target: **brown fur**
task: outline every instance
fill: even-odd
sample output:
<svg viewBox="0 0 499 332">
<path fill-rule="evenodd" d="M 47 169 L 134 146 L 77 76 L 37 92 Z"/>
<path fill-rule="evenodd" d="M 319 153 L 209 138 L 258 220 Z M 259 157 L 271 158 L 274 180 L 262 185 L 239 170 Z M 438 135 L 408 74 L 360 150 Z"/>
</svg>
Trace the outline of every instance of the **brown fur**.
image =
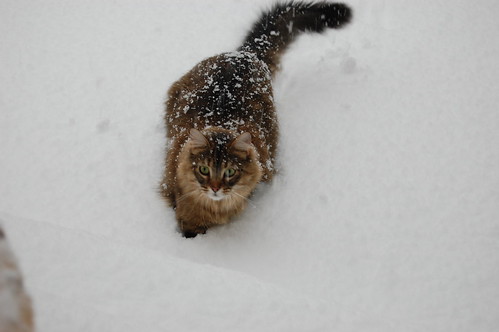
<svg viewBox="0 0 499 332">
<path fill-rule="evenodd" d="M 281 54 L 298 35 L 305 31 L 321 32 L 326 28 L 338 28 L 349 22 L 351 15 L 349 6 L 325 2 L 313 3 L 290 1 L 285 3 L 277 4 L 269 11 L 263 14 L 255 24 L 238 51 L 220 54 L 202 61 L 171 86 L 168 92 L 165 119 L 169 144 L 164 175 L 161 185 L 161 193 L 175 210 L 179 228 L 186 237 L 192 237 L 205 232 L 209 227 L 226 223 L 245 208 L 248 198 L 260 181 L 270 181 L 275 173 L 274 165 L 278 136 L 278 123 L 273 101 L 271 80 L 277 69 Z"/>
<path fill-rule="evenodd" d="M 235 52 L 218 55 L 205 60 L 196 66 L 172 86 L 169 91 L 165 117 L 170 144 L 161 192 L 175 209 L 179 227 L 183 233 L 203 233 L 211 226 L 227 223 L 231 217 L 239 213 L 244 209 L 248 197 L 260 181 L 270 181 L 275 171 L 273 166 L 278 133 L 277 122 L 272 97 L 272 91 L 270 74 L 265 64 L 249 52 Z M 225 150 L 225 155 L 218 159 L 237 158 L 246 165 L 236 186 L 230 190 L 225 189 L 227 193 L 235 192 L 219 202 L 205 196 L 206 189 L 201 188 L 194 174 L 192 157 L 203 152 L 213 152 L 215 148 Z M 189 137 L 191 127 L 200 130 L 211 142 L 204 148 L 194 147 Z M 250 133 L 251 140 L 247 153 L 229 148 L 242 133 Z M 224 142 L 225 148 L 215 141 L 222 134 L 229 138 Z"/>
</svg>

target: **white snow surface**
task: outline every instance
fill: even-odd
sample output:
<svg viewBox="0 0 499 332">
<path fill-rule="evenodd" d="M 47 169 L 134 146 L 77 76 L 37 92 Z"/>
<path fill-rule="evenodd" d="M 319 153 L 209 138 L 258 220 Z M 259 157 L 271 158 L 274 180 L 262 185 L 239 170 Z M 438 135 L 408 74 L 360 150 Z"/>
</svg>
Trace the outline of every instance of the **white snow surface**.
<svg viewBox="0 0 499 332">
<path fill-rule="evenodd" d="M 176 230 L 174 213 L 157 195 L 166 145 L 163 110 L 167 87 L 203 58 L 235 49 L 261 10 L 273 2 L 265 0 L 233 0 L 199 1 L 188 0 L 60 1 L 3 0 L 0 5 L 0 218 L 25 275 L 26 286 L 34 301 L 37 332 L 96 331 L 499 331 L 499 4 L 496 0 L 456 1 L 348 0 L 355 12 L 353 23 L 343 30 L 302 36 L 284 56 L 282 70 L 274 84 L 280 122 L 279 173 L 272 184 L 260 187 L 246 212 L 229 225 L 210 230 L 206 235 L 184 240 Z"/>
</svg>

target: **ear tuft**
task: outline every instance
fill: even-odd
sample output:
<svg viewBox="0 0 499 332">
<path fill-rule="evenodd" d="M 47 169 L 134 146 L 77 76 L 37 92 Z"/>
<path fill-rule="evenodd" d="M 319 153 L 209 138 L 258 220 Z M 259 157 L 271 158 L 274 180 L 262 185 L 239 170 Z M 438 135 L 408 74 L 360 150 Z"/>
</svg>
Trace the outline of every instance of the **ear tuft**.
<svg viewBox="0 0 499 332">
<path fill-rule="evenodd" d="M 193 128 L 191 130 L 190 128 L 189 136 L 191 140 L 193 148 L 204 148 L 208 147 L 209 143 L 205 136 L 198 130 Z"/>
<path fill-rule="evenodd" d="M 244 154 L 245 157 L 247 157 L 252 146 L 252 137 L 250 133 L 246 132 L 237 137 L 231 144 L 230 148 L 237 154 Z"/>
</svg>

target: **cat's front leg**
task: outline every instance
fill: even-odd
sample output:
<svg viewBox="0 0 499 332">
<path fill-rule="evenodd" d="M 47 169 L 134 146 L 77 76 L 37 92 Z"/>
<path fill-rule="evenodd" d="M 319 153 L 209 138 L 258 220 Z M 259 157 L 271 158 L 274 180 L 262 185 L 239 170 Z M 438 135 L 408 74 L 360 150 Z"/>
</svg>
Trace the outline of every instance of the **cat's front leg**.
<svg viewBox="0 0 499 332">
<path fill-rule="evenodd" d="M 207 217 L 199 213 L 200 208 L 191 202 L 192 201 L 184 201 L 178 202 L 175 210 L 178 227 L 183 236 L 187 238 L 192 238 L 199 234 L 205 234 L 209 226 L 203 221 Z"/>
</svg>

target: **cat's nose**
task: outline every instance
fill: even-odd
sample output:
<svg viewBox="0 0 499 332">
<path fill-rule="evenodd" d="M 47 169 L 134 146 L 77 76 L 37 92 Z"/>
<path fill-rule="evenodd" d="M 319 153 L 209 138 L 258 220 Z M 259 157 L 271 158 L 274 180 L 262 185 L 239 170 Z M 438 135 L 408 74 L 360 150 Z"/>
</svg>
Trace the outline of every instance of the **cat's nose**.
<svg viewBox="0 0 499 332">
<path fill-rule="evenodd" d="M 216 193 L 217 192 L 221 189 L 220 188 L 219 186 L 211 186 L 211 189 L 214 190 L 212 191 Z"/>
</svg>

